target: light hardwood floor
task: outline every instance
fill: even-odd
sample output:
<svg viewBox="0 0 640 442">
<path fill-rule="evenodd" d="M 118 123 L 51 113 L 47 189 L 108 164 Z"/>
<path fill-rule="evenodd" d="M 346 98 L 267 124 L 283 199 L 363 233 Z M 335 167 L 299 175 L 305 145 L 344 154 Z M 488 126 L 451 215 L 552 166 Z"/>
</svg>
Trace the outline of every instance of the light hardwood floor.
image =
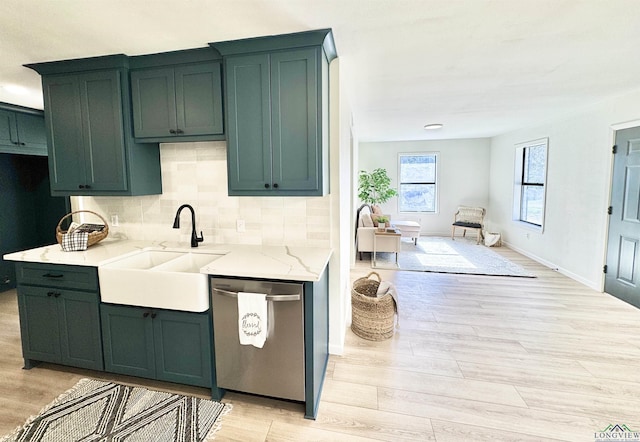
<svg viewBox="0 0 640 442">
<path fill-rule="evenodd" d="M 623 424 L 640 431 L 640 310 L 582 285 L 503 247 L 494 250 L 536 273 L 538 278 L 485 277 L 379 270 L 381 276 L 395 284 L 400 296 L 400 322 L 394 337 L 382 342 L 364 341 L 348 330 L 344 355 L 331 356 L 317 421 L 305 420 L 299 404 L 228 392 L 223 401 L 233 404 L 233 412 L 224 418 L 217 440 L 259 441 L 291 440 L 296 441 L 422 440 L 451 441 L 530 441 L 553 440 L 594 441 L 594 434 L 611 424 Z M 207 397 L 207 390 L 44 364 L 28 371 L 21 369 L 22 364 L 15 290 L 0 294 L 0 435 L 7 433 L 83 377 L 94 377 Z M 352 272 L 352 281 L 371 272 L 368 261 L 358 263 Z"/>
</svg>

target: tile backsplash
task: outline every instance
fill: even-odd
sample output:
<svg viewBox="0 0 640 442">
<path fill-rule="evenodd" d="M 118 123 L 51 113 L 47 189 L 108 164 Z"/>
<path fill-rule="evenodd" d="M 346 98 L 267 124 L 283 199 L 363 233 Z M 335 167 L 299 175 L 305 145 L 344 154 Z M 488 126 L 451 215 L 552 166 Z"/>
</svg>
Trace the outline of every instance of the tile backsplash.
<svg viewBox="0 0 640 442">
<path fill-rule="evenodd" d="M 172 224 L 178 207 L 183 204 L 191 204 L 195 209 L 197 230 L 203 232 L 205 244 L 220 244 L 227 243 L 265 245 L 285 245 L 319 247 L 330 247 L 330 196 L 320 197 L 231 197 L 227 195 L 227 170 L 226 142 L 166 143 L 160 145 L 163 190 L 161 195 L 130 197 L 72 197 L 73 210 L 82 209 L 96 211 L 109 222 L 110 236 L 126 237 L 132 239 L 177 241 L 189 245 L 191 226 L 190 212 L 184 209 L 181 215 L 181 229 L 173 229 Z M 245 232 L 237 232 L 237 220 L 244 220 Z M 112 225 L 111 218 L 114 214 L 118 216 L 119 226 Z M 89 214 L 85 219 L 90 222 L 96 219 Z"/>
</svg>

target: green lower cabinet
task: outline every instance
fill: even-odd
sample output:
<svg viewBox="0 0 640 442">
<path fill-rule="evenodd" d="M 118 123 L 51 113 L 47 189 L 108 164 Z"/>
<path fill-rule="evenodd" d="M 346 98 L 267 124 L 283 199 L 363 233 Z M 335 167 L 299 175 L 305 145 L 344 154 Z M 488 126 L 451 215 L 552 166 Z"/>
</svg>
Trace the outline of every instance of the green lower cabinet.
<svg viewBox="0 0 640 442">
<path fill-rule="evenodd" d="M 211 350 L 210 321 L 208 313 L 195 313 L 106 304 L 102 304 L 101 310 L 103 334 L 105 366 L 106 371 L 190 385 L 211 387 Z"/>
<path fill-rule="evenodd" d="M 210 332 L 210 321 L 208 313 L 197 313 L 166 311 L 158 311 L 157 317 L 153 318 L 154 328 L 154 339 L 156 358 L 156 374 L 158 379 L 168 381 L 206 387 L 211 387 L 211 367 L 212 361 L 211 354 L 212 348 Z"/>
<path fill-rule="evenodd" d="M 102 346 L 100 331 L 98 293 L 84 292 L 42 287 L 18 286 L 18 296 L 23 352 L 27 368 L 35 361 L 44 361 L 83 368 L 103 370 Z"/>
<path fill-rule="evenodd" d="M 153 326 L 148 309 L 125 306 L 102 304 L 101 310 L 105 371 L 148 378 L 155 378 L 155 367 L 153 345 Z"/>
</svg>

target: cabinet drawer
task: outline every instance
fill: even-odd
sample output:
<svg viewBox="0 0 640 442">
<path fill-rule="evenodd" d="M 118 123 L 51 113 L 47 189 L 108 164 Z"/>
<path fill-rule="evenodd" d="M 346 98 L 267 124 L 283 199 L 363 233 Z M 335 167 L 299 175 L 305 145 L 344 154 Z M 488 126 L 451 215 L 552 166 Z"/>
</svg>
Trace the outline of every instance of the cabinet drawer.
<svg viewBox="0 0 640 442">
<path fill-rule="evenodd" d="M 98 292 L 88 292 L 72 290 L 49 288 L 51 287 L 35 287 L 21 286 L 18 290 L 19 296 L 47 297 L 55 299 L 61 299 L 70 301 L 87 302 L 98 304 L 100 301 Z"/>
<path fill-rule="evenodd" d="M 98 279 L 97 268 L 93 267 L 79 266 L 74 266 L 55 264 L 46 264 L 22 262 L 16 264 L 16 277 L 18 284 L 25 285 L 37 285 L 49 287 L 58 287 L 72 289 L 77 289 L 91 291 L 98 291 Z"/>
</svg>

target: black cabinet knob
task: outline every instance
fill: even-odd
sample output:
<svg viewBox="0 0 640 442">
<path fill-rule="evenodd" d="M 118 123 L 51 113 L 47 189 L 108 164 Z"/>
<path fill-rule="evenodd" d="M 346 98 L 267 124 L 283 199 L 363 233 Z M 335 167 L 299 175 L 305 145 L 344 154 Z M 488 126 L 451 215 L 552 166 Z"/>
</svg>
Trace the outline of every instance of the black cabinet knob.
<svg viewBox="0 0 640 442">
<path fill-rule="evenodd" d="M 183 134 L 185 132 L 181 129 L 177 129 L 177 133 L 179 134 Z"/>
<path fill-rule="evenodd" d="M 168 131 L 172 134 L 176 134 L 176 130 L 172 129 L 171 129 Z"/>
<path fill-rule="evenodd" d="M 276 183 L 274 183 L 273 186 L 273 188 L 278 188 L 278 184 Z"/>
<path fill-rule="evenodd" d="M 148 317 L 150 313 L 148 312 L 144 312 L 143 317 L 146 318 Z"/>
<path fill-rule="evenodd" d="M 270 185 L 267 183 L 266 182 L 264 186 L 266 189 L 270 188 Z"/>
<path fill-rule="evenodd" d="M 152 313 L 151 316 L 152 320 L 153 319 L 158 315 L 156 313 Z"/>
<path fill-rule="evenodd" d="M 81 184 L 77 187 L 79 187 L 79 189 L 89 189 L 92 187 L 89 185 L 85 185 Z"/>
</svg>

